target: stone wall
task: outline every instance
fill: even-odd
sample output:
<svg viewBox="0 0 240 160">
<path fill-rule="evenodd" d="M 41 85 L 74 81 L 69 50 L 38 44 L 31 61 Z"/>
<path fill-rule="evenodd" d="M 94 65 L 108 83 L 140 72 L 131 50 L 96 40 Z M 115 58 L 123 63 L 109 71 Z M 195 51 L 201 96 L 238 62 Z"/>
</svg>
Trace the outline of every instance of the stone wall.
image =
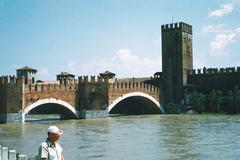
<svg viewBox="0 0 240 160">
<path fill-rule="evenodd" d="M 142 92 L 152 96 L 153 97 L 158 101 L 160 101 L 159 92 L 159 91 L 158 87 L 155 87 L 151 85 L 145 84 L 143 82 L 139 82 L 138 81 L 134 82 L 116 82 L 109 84 L 108 96 L 109 104 L 109 105 L 113 103 L 116 99 L 124 95 L 125 94 L 135 92 Z"/>
<path fill-rule="evenodd" d="M 85 119 L 100 118 L 104 118 L 109 117 L 109 114 L 107 110 L 82 110 L 80 113 L 80 118 Z"/>
<path fill-rule="evenodd" d="M 237 85 L 240 86 L 240 67 L 229 67 L 225 68 L 219 68 L 221 69 L 215 68 L 209 68 L 197 69 L 190 71 L 189 70 L 188 79 L 188 84 L 194 85 L 197 90 L 202 92 L 206 92 L 206 93 L 211 91 L 214 90 L 212 89 L 225 91 L 230 90 L 235 86 Z"/>
<path fill-rule="evenodd" d="M 87 81 L 79 83 L 78 92 L 79 90 L 79 99 L 80 109 L 87 110 L 93 109 L 94 110 L 104 110 L 107 108 L 108 104 L 108 83 L 106 82 L 101 82 L 97 81 L 93 82 L 88 82 Z"/>
<path fill-rule="evenodd" d="M 25 87 L 25 95 L 24 93 L 25 99 L 24 98 L 25 102 L 24 108 L 25 108 L 35 102 L 41 99 L 52 98 L 59 99 L 68 103 L 75 107 L 76 106 L 78 106 L 78 99 L 77 92 L 78 94 L 76 87 L 75 89 L 75 85 L 73 88 L 68 88 L 64 86 L 61 86 L 61 88 L 57 87 L 57 89 L 47 89 L 48 85 L 41 85 L 40 88 L 45 88 L 41 90 L 33 90 L 27 89 L 34 85 L 30 85 Z M 39 87 L 39 85 L 35 85 L 35 86 Z"/>
<path fill-rule="evenodd" d="M 3 76 L 5 77 L 0 77 L 0 123 L 12 122 L 17 121 L 22 121 L 22 115 L 21 113 L 23 108 L 24 90 L 23 91 L 24 83 L 24 79 L 20 78 L 16 78 L 13 76 Z"/>
</svg>

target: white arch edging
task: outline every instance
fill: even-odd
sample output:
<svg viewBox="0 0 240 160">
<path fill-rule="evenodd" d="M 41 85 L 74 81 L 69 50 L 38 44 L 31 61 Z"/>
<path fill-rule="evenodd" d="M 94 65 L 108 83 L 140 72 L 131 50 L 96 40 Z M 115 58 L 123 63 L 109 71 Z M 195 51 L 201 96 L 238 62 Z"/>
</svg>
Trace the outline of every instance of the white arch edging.
<svg viewBox="0 0 240 160">
<path fill-rule="evenodd" d="M 115 105 L 116 105 L 121 101 L 129 97 L 138 96 L 144 97 L 150 100 L 155 104 L 157 105 L 161 112 L 161 113 L 165 113 L 164 109 L 162 108 L 160 104 L 156 99 L 149 95 L 145 93 L 139 92 L 131 92 L 133 93 L 129 93 L 125 94 L 122 96 L 116 99 L 108 108 L 108 112 L 110 112 Z"/>
<path fill-rule="evenodd" d="M 66 102 L 58 99 L 52 98 L 48 98 L 46 99 L 42 99 L 35 102 L 27 107 L 23 110 L 23 120 L 21 121 L 25 122 L 25 115 L 31 110 L 38 106 L 49 103 L 52 103 L 61 105 L 67 108 L 78 118 L 79 116 L 78 112 L 73 106 Z"/>
</svg>

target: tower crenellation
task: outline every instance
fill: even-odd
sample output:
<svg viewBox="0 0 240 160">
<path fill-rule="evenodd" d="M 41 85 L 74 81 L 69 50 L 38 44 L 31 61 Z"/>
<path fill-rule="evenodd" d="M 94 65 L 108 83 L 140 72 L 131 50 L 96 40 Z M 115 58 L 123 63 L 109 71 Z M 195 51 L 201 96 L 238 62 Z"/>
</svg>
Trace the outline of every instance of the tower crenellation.
<svg viewBox="0 0 240 160">
<path fill-rule="evenodd" d="M 18 78 L 14 76 L 7 75 L 5 76 L 1 76 L 0 79 L 0 85 L 7 85 L 11 84 L 12 85 L 23 84 L 25 78 L 23 77 L 18 77 Z"/>
<path fill-rule="evenodd" d="M 161 28 L 162 32 L 168 32 L 173 30 L 180 29 L 185 32 L 192 34 L 192 26 L 187 24 L 183 22 L 178 22 L 180 23 L 173 23 L 161 25 Z"/>
<path fill-rule="evenodd" d="M 89 81 L 88 76 L 84 76 L 84 83 L 90 82 Z"/>
<path fill-rule="evenodd" d="M 82 76 L 78 76 L 78 82 L 81 83 L 83 82 L 83 77 Z"/>
<path fill-rule="evenodd" d="M 95 84 L 96 83 L 100 83 L 104 82 L 104 79 L 100 76 L 91 75 L 89 76 L 78 76 L 78 83 L 90 83 Z"/>
<path fill-rule="evenodd" d="M 179 26 L 180 24 L 180 29 L 185 32 L 192 34 L 192 26 L 182 22 L 180 22 Z"/>
<path fill-rule="evenodd" d="M 95 82 L 95 78 L 97 78 L 95 76 L 91 76 L 91 82 L 95 83 L 93 82 Z"/>
</svg>

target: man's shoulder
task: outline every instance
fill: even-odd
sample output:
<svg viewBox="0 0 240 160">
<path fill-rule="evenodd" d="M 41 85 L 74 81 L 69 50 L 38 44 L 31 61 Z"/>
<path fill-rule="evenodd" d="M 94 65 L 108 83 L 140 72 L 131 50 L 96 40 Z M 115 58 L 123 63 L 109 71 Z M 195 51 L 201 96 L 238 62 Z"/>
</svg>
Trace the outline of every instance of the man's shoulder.
<svg viewBox="0 0 240 160">
<path fill-rule="evenodd" d="M 42 147 L 47 148 L 48 146 L 47 142 L 43 142 L 39 145 Z"/>
<path fill-rule="evenodd" d="M 56 146 L 60 147 L 61 148 L 62 148 L 60 144 L 57 142 L 56 141 Z"/>
</svg>

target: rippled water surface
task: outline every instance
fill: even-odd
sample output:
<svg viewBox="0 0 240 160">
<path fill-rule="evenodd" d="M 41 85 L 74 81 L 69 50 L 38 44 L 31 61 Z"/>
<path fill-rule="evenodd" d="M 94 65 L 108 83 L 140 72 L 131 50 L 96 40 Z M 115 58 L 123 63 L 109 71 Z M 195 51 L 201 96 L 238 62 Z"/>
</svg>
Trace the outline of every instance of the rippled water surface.
<svg viewBox="0 0 240 160">
<path fill-rule="evenodd" d="M 49 125 L 56 125 L 63 129 L 64 133 L 60 138 L 60 143 L 64 150 L 64 155 L 66 160 L 75 160 L 79 159 L 89 160 L 93 159 L 104 160 L 188 160 L 203 160 L 207 159 L 212 160 L 236 160 L 240 159 L 240 115 L 145 115 L 141 116 L 132 116 L 112 117 L 104 119 L 79 120 L 49 121 L 41 121 L 27 122 L 23 124 L 0 124 L 0 144 L 16 150 L 21 153 L 33 156 L 36 154 L 40 142 L 45 140 L 47 135 L 46 130 Z"/>
</svg>

